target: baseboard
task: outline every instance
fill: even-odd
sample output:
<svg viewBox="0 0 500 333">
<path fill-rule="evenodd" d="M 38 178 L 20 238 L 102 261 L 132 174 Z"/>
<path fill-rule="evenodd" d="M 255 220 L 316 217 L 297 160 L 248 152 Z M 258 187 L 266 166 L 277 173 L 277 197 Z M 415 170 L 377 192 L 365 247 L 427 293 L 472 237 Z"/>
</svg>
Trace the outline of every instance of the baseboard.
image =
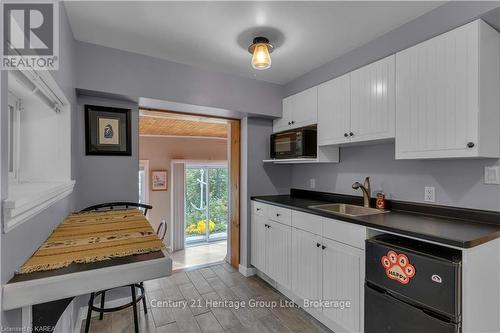
<svg viewBox="0 0 500 333">
<path fill-rule="evenodd" d="M 246 267 L 240 264 L 239 267 L 239 272 L 246 277 L 249 277 L 255 275 L 256 273 L 257 272 L 255 267 Z"/>
</svg>

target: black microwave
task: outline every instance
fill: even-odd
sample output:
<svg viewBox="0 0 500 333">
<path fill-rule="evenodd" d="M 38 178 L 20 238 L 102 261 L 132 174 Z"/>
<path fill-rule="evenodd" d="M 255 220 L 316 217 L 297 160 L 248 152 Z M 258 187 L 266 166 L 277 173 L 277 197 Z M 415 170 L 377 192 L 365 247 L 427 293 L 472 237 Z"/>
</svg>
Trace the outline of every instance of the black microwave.
<svg viewBox="0 0 500 333">
<path fill-rule="evenodd" d="M 271 137 L 271 145 L 270 150 L 272 159 L 306 158 L 317 158 L 317 128 L 315 124 L 314 126 L 309 126 L 272 134 Z"/>
</svg>

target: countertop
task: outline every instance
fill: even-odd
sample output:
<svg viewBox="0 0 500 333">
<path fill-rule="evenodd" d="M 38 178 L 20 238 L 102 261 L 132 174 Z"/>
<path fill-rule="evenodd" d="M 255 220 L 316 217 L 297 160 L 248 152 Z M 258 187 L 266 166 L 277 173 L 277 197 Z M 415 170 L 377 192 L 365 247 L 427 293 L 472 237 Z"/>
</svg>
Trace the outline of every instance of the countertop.
<svg viewBox="0 0 500 333">
<path fill-rule="evenodd" d="M 326 200 L 315 198 L 306 198 L 303 194 L 299 197 L 289 195 L 255 196 L 251 198 L 253 200 L 325 217 L 348 222 L 372 228 L 432 241 L 461 248 L 470 248 L 500 237 L 500 224 L 486 223 L 475 220 L 458 219 L 404 211 L 394 209 L 386 213 L 359 217 L 336 215 L 312 209 L 309 206 L 335 202 L 342 203 L 352 203 L 352 196 L 346 196 L 347 200 L 343 200 L 341 195 L 334 195 L 337 200 Z M 490 214 L 498 214 L 495 212 L 484 212 Z M 478 215 L 476 210 L 474 215 Z"/>
</svg>

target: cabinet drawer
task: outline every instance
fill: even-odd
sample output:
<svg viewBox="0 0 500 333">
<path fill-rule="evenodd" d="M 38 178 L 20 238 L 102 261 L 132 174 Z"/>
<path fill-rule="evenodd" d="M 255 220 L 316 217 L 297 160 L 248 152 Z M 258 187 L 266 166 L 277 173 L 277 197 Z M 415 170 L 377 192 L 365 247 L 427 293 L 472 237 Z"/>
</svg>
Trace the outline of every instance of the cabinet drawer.
<svg viewBox="0 0 500 333">
<path fill-rule="evenodd" d="M 259 202 L 253 201 L 252 202 L 252 214 L 259 216 L 262 216 L 267 217 L 267 209 L 268 205 Z"/>
<path fill-rule="evenodd" d="M 360 249 L 364 249 L 365 247 L 366 231 L 365 227 L 333 219 L 324 218 L 323 223 L 323 237 L 327 238 L 346 244 L 356 247 Z"/>
<path fill-rule="evenodd" d="M 322 235 L 323 220 L 324 218 L 320 216 L 310 214 L 297 211 L 292 211 L 292 226 L 302 230 L 310 232 L 317 235 Z"/>
<path fill-rule="evenodd" d="M 291 210 L 289 209 L 270 205 L 267 207 L 268 219 L 271 220 L 287 225 L 291 225 Z"/>
</svg>

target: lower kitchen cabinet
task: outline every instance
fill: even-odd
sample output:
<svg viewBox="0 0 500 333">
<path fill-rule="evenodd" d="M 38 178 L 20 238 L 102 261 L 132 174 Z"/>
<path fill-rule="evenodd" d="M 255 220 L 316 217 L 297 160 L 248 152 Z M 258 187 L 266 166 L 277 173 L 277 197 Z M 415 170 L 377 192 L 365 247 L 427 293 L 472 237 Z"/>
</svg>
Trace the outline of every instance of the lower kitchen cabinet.
<svg viewBox="0 0 500 333">
<path fill-rule="evenodd" d="M 322 255 L 321 245 L 322 237 L 293 227 L 292 232 L 292 279 L 291 288 L 296 295 L 303 299 L 316 300 L 321 299 L 321 275 Z"/>
<path fill-rule="evenodd" d="M 292 226 L 268 219 L 274 215 L 252 214 L 251 229 L 251 259 L 252 265 L 278 283 L 277 288 L 291 298 L 298 300 L 298 305 L 303 300 L 322 301 L 323 307 L 316 308 L 310 313 L 331 329 L 337 332 L 363 333 L 365 260 L 363 249 L 358 247 L 364 246 L 365 230 L 359 231 L 360 226 L 305 213 L 293 211 L 290 216 Z M 261 209 L 273 211 L 270 205 Z M 335 236 L 335 240 L 327 238 Z"/>
<path fill-rule="evenodd" d="M 251 261 L 252 265 L 271 278 L 280 284 L 285 287 L 290 288 L 291 282 L 291 226 L 286 224 L 270 220 L 267 215 L 253 213 L 251 220 Z M 282 209 L 279 215 L 288 213 Z M 272 208 L 274 207 L 260 207 L 262 208 Z"/>
<path fill-rule="evenodd" d="M 363 330 L 364 298 L 363 286 L 364 280 L 364 251 L 360 249 L 331 240 L 323 239 L 323 243 L 324 247 L 322 259 L 322 300 L 327 302 L 332 301 L 341 301 L 350 302 L 350 306 L 343 309 L 334 307 L 325 306 L 322 313 L 329 319 L 340 325 L 349 332 L 360 332 Z"/>
<path fill-rule="evenodd" d="M 289 288 L 290 284 L 291 257 L 290 253 L 291 245 L 291 228 L 292 227 L 268 220 L 268 225 L 266 233 L 267 268 L 268 275 L 277 282 L 282 285 Z"/>
<path fill-rule="evenodd" d="M 252 214 L 251 227 L 251 262 L 253 266 L 262 271 L 266 271 L 266 250 L 265 252 L 266 242 L 267 217 L 258 215 L 256 214 Z"/>
</svg>

